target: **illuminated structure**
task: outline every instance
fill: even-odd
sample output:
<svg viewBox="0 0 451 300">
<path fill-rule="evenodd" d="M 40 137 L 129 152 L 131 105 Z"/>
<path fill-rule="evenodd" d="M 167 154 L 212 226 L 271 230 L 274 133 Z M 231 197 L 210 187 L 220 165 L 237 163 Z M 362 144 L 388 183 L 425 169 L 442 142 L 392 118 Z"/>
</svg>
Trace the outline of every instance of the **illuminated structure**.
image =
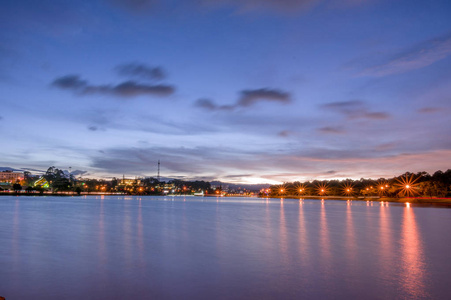
<svg viewBox="0 0 451 300">
<path fill-rule="evenodd" d="M 24 173 L 22 172 L 15 172 L 8 170 L 0 172 L 0 182 L 4 182 L 15 183 L 15 182 L 23 180 L 24 176 Z"/>
<path fill-rule="evenodd" d="M 48 181 L 47 181 L 43 176 L 39 178 L 34 184 L 35 187 L 40 187 L 46 189 L 48 189 L 50 186 Z"/>
</svg>

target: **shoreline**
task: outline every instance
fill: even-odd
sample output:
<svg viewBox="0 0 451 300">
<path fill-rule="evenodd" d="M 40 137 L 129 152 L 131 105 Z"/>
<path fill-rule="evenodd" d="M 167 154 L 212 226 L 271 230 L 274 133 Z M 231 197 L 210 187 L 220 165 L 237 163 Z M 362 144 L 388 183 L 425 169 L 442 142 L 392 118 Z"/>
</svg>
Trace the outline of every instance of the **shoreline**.
<svg viewBox="0 0 451 300">
<path fill-rule="evenodd" d="M 298 196 L 288 195 L 284 197 L 260 197 L 260 198 L 283 199 L 301 199 L 308 200 L 306 199 L 315 200 L 325 200 L 356 201 L 361 201 L 368 202 L 366 201 L 383 202 L 399 203 L 422 204 L 438 204 L 442 205 L 451 206 L 451 198 L 447 198 L 411 197 L 396 198 L 386 197 L 357 197 L 335 196 L 309 196 L 311 195 L 303 196 Z"/>
</svg>

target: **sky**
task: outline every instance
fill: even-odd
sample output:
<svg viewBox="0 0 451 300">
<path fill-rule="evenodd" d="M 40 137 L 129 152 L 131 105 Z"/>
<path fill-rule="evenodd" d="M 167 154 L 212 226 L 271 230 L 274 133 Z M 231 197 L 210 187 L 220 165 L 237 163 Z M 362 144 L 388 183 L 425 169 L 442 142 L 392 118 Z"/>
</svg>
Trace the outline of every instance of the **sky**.
<svg viewBox="0 0 451 300">
<path fill-rule="evenodd" d="M 157 160 L 161 160 L 161 176 L 189 180 L 219 180 L 238 183 L 275 183 L 321 179 L 368 178 L 391 177 L 410 172 L 446 170 L 451 168 L 451 3 L 447 0 L 165 0 L 21 0 L 0 0 L 0 166 L 43 171 L 52 166 L 73 171 L 76 176 L 104 178 L 118 177 L 157 176 Z"/>
</svg>

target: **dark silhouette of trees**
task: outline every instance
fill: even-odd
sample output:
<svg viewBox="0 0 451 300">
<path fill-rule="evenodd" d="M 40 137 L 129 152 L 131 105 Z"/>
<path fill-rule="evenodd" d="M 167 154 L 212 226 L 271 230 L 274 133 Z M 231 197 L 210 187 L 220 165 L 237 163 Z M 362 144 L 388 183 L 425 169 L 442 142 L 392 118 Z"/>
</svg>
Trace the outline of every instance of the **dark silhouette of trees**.
<svg viewBox="0 0 451 300">
<path fill-rule="evenodd" d="M 71 182 L 67 176 L 65 175 L 63 171 L 52 166 L 46 171 L 45 175 L 43 175 L 45 179 L 49 182 L 50 186 L 55 192 L 60 191 L 67 191 L 71 189 Z"/>
<path fill-rule="evenodd" d="M 286 197 L 290 196 L 295 197 L 304 195 L 315 196 L 358 196 L 369 197 L 373 196 L 390 197 L 401 197 L 405 195 L 420 197 L 443 197 L 450 196 L 451 186 L 451 168 L 445 172 L 441 171 L 437 171 L 432 175 L 424 171 L 416 173 L 407 172 L 399 176 L 387 179 L 381 178 L 375 180 L 362 178 L 358 180 L 347 179 L 343 180 L 316 180 L 305 182 L 288 182 L 281 185 L 272 185 L 268 191 L 261 192 L 261 196 L 282 197 Z"/>
<path fill-rule="evenodd" d="M 22 186 L 18 183 L 16 183 L 12 185 L 14 192 L 18 193 L 22 190 Z"/>
</svg>

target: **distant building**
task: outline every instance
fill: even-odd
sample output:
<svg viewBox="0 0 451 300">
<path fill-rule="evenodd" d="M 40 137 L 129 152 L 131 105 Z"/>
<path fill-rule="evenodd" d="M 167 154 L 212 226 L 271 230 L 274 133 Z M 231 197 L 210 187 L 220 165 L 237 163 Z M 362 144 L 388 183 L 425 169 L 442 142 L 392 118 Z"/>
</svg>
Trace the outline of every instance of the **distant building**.
<svg viewBox="0 0 451 300">
<path fill-rule="evenodd" d="M 24 173 L 22 172 L 14 172 L 10 170 L 7 170 L 0 172 L 0 182 L 6 182 L 15 183 L 24 179 Z"/>
<path fill-rule="evenodd" d="M 12 188 L 11 184 L 4 182 L 0 182 L 0 191 L 7 191 L 12 190 Z"/>
<path fill-rule="evenodd" d="M 129 186 L 135 185 L 139 185 L 141 184 L 141 180 L 139 179 L 127 179 L 123 178 L 123 179 L 118 180 L 118 185 Z"/>
</svg>

